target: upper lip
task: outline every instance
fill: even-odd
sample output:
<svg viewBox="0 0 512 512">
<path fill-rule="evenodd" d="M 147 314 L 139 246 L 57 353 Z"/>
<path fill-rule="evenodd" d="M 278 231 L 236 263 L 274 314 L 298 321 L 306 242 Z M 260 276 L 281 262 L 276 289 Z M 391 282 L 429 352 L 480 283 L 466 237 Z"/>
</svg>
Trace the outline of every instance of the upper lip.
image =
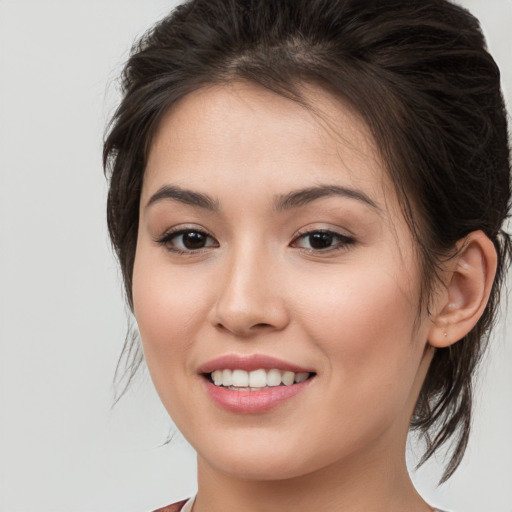
<svg viewBox="0 0 512 512">
<path fill-rule="evenodd" d="M 313 372 L 313 370 L 271 356 L 260 354 L 247 355 L 227 354 L 211 360 L 201 365 L 197 372 L 202 373 L 210 373 L 216 370 L 227 369 L 241 369 L 247 371 L 252 371 L 260 369 L 276 369 L 298 373 Z"/>
</svg>

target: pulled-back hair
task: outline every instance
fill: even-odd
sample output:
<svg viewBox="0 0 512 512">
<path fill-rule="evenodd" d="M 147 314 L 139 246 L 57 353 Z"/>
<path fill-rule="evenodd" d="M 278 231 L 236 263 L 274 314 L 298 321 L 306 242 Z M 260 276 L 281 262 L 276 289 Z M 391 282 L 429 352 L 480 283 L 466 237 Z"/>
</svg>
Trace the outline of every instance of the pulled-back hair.
<svg viewBox="0 0 512 512">
<path fill-rule="evenodd" d="M 510 157 L 506 114 L 500 88 L 500 72 L 488 51 L 477 20 L 467 11 L 444 0 L 222 0 L 191 0 L 180 6 L 150 30 L 136 44 L 122 74 L 123 99 L 111 122 L 104 146 L 104 165 L 110 184 L 107 209 L 110 236 L 121 266 L 128 304 L 133 309 L 132 277 L 138 230 L 139 203 L 148 152 L 159 121 L 171 105 L 188 94 L 206 85 L 248 80 L 308 106 L 300 87 L 312 83 L 351 103 L 370 127 L 386 168 L 396 188 L 403 211 L 415 240 L 422 265 L 422 307 L 427 307 L 441 262 L 452 255 L 457 242 L 473 231 L 482 230 L 493 243 L 498 255 L 498 269 L 487 306 L 476 326 L 464 338 L 449 347 L 436 350 L 411 421 L 411 428 L 423 434 L 427 444 L 422 463 L 449 440 L 453 449 L 442 479 L 449 478 L 461 461 L 467 445 L 471 422 L 473 377 L 484 350 L 496 314 L 500 289 L 512 250 L 510 238 L 502 229 L 510 208 Z M 126 364 L 125 377 L 128 384 L 142 359 L 139 343 L 128 337 L 120 361 Z"/>
</svg>

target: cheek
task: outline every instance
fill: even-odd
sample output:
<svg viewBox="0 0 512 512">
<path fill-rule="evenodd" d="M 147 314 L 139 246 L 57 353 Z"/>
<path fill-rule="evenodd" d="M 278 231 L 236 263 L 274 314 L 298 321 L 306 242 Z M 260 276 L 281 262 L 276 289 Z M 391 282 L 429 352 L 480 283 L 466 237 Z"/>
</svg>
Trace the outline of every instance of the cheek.
<svg viewBox="0 0 512 512">
<path fill-rule="evenodd" d="M 190 341 L 200 327 L 199 319 L 204 318 L 206 314 L 208 298 L 205 292 L 202 279 L 184 271 L 172 271 L 172 267 L 164 262 L 165 258 L 153 258 L 150 251 L 145 251 L 143 247 L 136 255 L 133 279 L 133 291 L 134 311 L 142 341 L 146 361 L 158 391 L 160 378 L 169 379 L 187 371 L 186 360 Z"/>
<path fill-rule="evenodd" d="M 311 457 L 317 460 L 328 460 L 335 453 L 356 450 L 380 436 L 384 432 L 400 432 L 407 429 L 418 371 L 423 353 L 421 337 L 416 338 L 414 329 L 417 310 L 416 303 L 397 283 L 396 278 L 379 271 L 371 272 L 367 266 L 364 274 L 368 280 L 362 281 L 355 271 L 336 280 L 333 275 L 323 286 L 319 283 L 303 287 L 310 292 L 302 295 L 301 307 L 305 308 L 303 328 L 322 353 L 326 364 L 323 401 L 318 403 L 313 413 L 323 431 L 322 437 L 334 442 L 315 445 Z M 351 439 L 348 447 L 342 439 Z"/>
<path fill-rule="evenodd" d="M 377 266 L 368 264 L 352 265 L 349 270 L 330 274 L 328 279 L 305 283 L 297 307 L 303 311 L 303 327 L 325 356 L 334 387 L 350 390 L 350 395 L 356 398 L 372 401 L 381 396 L 387 400 L 394 400 L 389 391 L 391 387 L 396 389 L 396 393 L 401 394 L 400 400 L 405 400 L 408 389 L 404 382 L 414 380 L 424 346 L 423 333 L 415 330 L 418 308 L 418 291 L 411 288 L 410 283 L 416 281 L 389 262 Z"/>
<path fill-rule="evenodd" d="M 363 340 L 372 341 L 376 344 L 382 343 L 382 337 L 401 337 L 405 331 L 411 332 L 417 312 L 417 292 L 411 289 L 407 275 L 397 275 L 387 271 L 385 263 L 376 267 L 362 263 L 333 271 L 325 275 L 316 275 L 310 280 L 301 279 L 302 284 L 297 301 L 299 308 L 303 310 L 303 317 L 315 324 L 315 331 L 341 335 L 345 343 L 333 343 L 342 350 L 346 345 L 359 347 Z"/>
<path fill-rule="evenodd" d="M 133 289 L 134 311 L 141 338 L 145 361 L 155 388 L 163 404 L 177 426 L 188 426 L 189 430 L 194 422 L 190 415 L 195 396 L 190 389 L 190 376 L 195 377 L 195 373 L 189 357 L 193 347 L 193 341 L 201 327 L 200 319 L 204 319 L 207 313 L 206 305 L 208 298 L 204 289 L 204 280 L 186 271 L 172 271 L 172 267 L 166 263 L 165 258 L 155 258 L 153 253 L 142 248 L 136 255 L 133 279 Z"/>
</svg>

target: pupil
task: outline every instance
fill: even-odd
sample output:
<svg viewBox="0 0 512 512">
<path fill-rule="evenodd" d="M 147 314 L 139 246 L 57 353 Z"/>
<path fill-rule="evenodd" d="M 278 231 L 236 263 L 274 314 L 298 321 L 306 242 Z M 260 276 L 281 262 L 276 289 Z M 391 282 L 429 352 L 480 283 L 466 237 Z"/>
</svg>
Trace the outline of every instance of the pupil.
<svg viewBox="0 0 512 512">
<path fill-rule="evenodd" d="M 183 242 L 184 246 L 188 249 L 199 249 L 204 247 L 206 242 L 206 237 L 201 233 L 194 232 L 190 232 L 183 235 Z"/>
<path fill-rule="evenodd" d="M 310 235 L 310 244 L 312 248 L 317 249 L 324 249 L 332 246 L 333 240 L 333 236 L 327 233 L 317 233 Z"/>
</svg>

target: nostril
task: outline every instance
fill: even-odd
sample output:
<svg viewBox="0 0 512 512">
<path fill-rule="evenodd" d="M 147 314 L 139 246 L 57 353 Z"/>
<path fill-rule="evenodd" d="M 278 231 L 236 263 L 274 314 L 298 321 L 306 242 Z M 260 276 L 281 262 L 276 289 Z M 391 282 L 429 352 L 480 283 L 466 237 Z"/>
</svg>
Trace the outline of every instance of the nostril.
<svg viewBox="0 0 512 512">
<path fill-rule="evenodd" d="M 222 331 L 227 331 L 232 332 L 239 335 L 249 335 L 255 331 L 263 330 L 267 329 L 271 329 L 274 327 L 269 323 L 257 323 L 253 325 L 250 325 L 248 329 L 243 328 L 237 328 L 237 326 L 228 327 L 221 322 L 217 322 L 215 326 L 218 329 Z"/>
</svg>

